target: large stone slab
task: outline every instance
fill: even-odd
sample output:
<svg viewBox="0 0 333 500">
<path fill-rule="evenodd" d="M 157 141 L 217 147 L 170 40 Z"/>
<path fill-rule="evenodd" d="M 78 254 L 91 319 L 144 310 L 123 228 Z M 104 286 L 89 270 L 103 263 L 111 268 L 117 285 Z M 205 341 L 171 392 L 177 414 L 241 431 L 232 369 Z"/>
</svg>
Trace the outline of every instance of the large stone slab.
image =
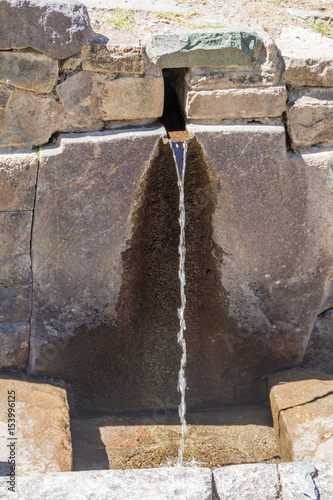
<svg viewBox="0 0 333 500">
<path fill-rule="evenodd" d="M 8 288 L 0 287 L 0 322 L 24 322 L 29 321 L 31 308 L 31 286 L 19 286 L 17 287 L 12 287 Z"/>
<path fill-rule="evenodd" d="M 212 500 L 211 473 L 209 469 L 191 468 L 164 468 L 158 470 L 92 471 L 50 474 L 21 478 L 17 484 L 17 490 L 21 500 L 36 500 L 42 498 L 49 500 L 59 500 L 63 498 L 70 500 L 79 499 L 86 500 L 94 498 L 101 500 L 118 500 L 123 497 L 129 500 L 173 500 L 177 498 L 184 500 Z M 0 492 L 6 495 L 5 486 L 2 482 Z"/>
<path fill-rule="evenodd" d="M 50 137 L 59 127 L 59 121 L 58 106 L 55 98 L 52 94 L 36 95 L 18 90 L 11 90 L 4 86 L 0 85 L 0 148 L 6 149 L 11 147 L 22 148 L 36 146 L 47 143 Z"/>
<path fill-rule="evenodd" d="M 159 139 L 165 130 L 160 128 L 146 131 L 117 132 L 82 136 L 78 138 L 62 137 L 60 147 L 42 150 L 33 231 L 32 256 L 34 275 L 34 307 L 32 323 L 30 369 L 35 373 L 57 373 L 74 383 L 78 407 L 102 412 L 104 408 L 124 408 L 122 398 L 131 399 L 132 388 L 127 395 L 122 384 L 131 368 L 124 361 L 124 336 L 129 326 L 118 327 L 116 321 L 120 322 L 118 310 L 121 305 L 121 293 L 130 283 L 126 267 L 126 252 L 132 232 L 132 213 L 139 201 L 141 177 L 145 175 Z M 139 365 L 143 362 L 142 356 L 136 352 L 131 362 Z M 146 385 L 136 378 L 136 385 Z M 135 384 L 136 399 L 140 398 Z M 91 384 L 96 388 L 91 392 Z"/>
<path fill-rule="evenodd" d="M 276 465 L 264 464 L 245 464 L 243 465 L 235 465 L 215 470 L 213 473 L 215 489 L 220 500 L 255 500 L 259 499 L 266 500 L 273 500 L 280 498 L 279 491 L 279 480 Z"/>
<path fill-rule="evenodd" d="M 333 476 L 333 463 L 280 463 L 278 468 L 282 491 L 282 495 L 283 500 L 330 500 L 332 496 Z"/>
<path fill-rule="evenodd" d="M 38 161 L 37 154 L 16 154 L 0 155 L 0 211 L 28 211 L 33 209 Z"/>
<path fill-rule="evenodd" d="M 186 118 L 196 120 L 217 120 L 247 118 L 254 118 L 277 117 L 282 115 L 286 108 L 287 94 L 285 86 L 277 86 L 279 87 L 217 90 L 205 91 L 189 91 L 186 95 Z"/>
<path fill-rule="evenodd" d="M 22 476 L 48 472 L 63 472 L 72 470 L 72 450 L 69 419 L 69 411 L 66 392 L 63 388 L 48 384 L 1 378 L 0 385 L 1 406 L 0 411 L 0 456 L 2 475 L 7 475 L 4 464 L 8 465 L 9 448 L 7 447 L 8 443 L 15 438 L 16 486 L 19 487 Z M 14 397 L 15 427 L 8 434 L 8 392 Z"/>
<path fill-rule="evenodd" d="M 295 369 L 271 375 L 269 379 L 270 396 L 274 425 L 279 442 L 281 457 L 283 461 L 316 462 L 328 462 L 333 461 L 333 435 L 332 431 L 333 421 L 332 411 L 333 403 L 333 376 L 322 372 L 300 369 Z"/>
<path fill-rule="evenodd" d="M 37 93 L 49 93 L 55 85 L 58 77 L 58 61 L 34 51 L 24 51 L 20 52 L 10 51 L 0 51 L 0 83 L 9 84 L 21 89 L 33 91 Z"/>
<path fill-rule="evenodd" d="M 19 322 L 17 323 L 0 323 L 0 337 L 1 341 L 0 364 L 0 368 L 25 369 L 28 360 L 29 348 L 29 340 L 30 326 L 28 322 Z"/>
<path fill-rule="evenodd" d="M 290 93 L 289 97 L 290 105 L 287 112 L 288 125 L 288 129 L 293 145 L 299 147 L 310 146 L 319 143 L 333 144 L 333 88 L 311 88 L 299 90 L 297 93 Z"/>
<path fill-rule="evenodd" d="M 333 374 L 333 358 L 332 354 L 333 350 L 333 311 L 332 307 L 317 317 L 302 365 L 301 367 L 325 371 L 323 372 Z"/>
<path fill-rule="evenodd" d="M 0 49 L 26 48 L 30 47 L 57 59 L 64 59 L 78 52 L 89 39 L 91 32 L 89 18 L 86 7 L 81 3 L 73 1 L 67 1 L 59 2 L 55 0 L 44 0 L 40 1 L 34 0 L 23 2 L 19 0 L 0 0 Z"/>
<path fill-rule="evenodd" d="M 32 211 L 26 211 L 24 212 L 0 212 L 0 231 L 2 236 L 0 242 L 0 256 L 21 255 L 30 253 L 30 239 L 31 233 Z"/>
<path fill-rule="evenodd" d="M 286 83 L 297 87 L 304 86 L 333 86 L 333 62 L 332 58 L 333 44 L 333 40 L 314 31 L 307 29 L 296 27 L 283 27 L 280 36 L 275 40 L 277 45 L 280 50 L 285 63 L 285 67 L 284 78 Z"/>
<path fill-rule="evenodd" d="M 234 66 L 246 66 L 251 65 L 262 48 L 262 40 L 255 32 L 244 30 L 214 30 L 207 32 L 203 31 L 175 33 L 164 33 L 151 35 L 146 47 L 147 54 L 151 61 L 161 68 L 217 67 Z"/>
</svg>

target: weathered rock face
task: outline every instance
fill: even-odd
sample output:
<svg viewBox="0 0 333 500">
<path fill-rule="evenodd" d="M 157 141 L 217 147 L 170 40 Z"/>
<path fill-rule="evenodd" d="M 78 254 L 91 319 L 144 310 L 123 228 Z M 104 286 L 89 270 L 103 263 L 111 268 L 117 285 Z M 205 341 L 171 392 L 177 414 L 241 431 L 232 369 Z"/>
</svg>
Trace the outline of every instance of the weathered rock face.
<svg viewBox="0 0 333 500">
<path fill-rule="evenodd" d="M 274 425 L 279 442 L 281 457 L 283 461 L 316 462 L 331 462 L 333 458 L 333 435 L 332 431 L 333 419 L 332 413 L 333 401 L 333 376 L 322 372 L 308 370 L 296 369 L 275 374 L 269 377 L 270 396 Z"/>
<path fill-rule="evenodd" d="M 318 316 L 308 345 L 305 357 L 301 367 L 324 371 L 325 373 L 329 373 L 333 375 L 333 358 L 332 354 L 333 350 L 333 309 L 329 309 Z"/>
<path fill-rule="evenodd" d="M 289 133 L 293 144 L 296 147 L 310 146 L 319 143 L 333 144 L 333 88 L 313 88 L 309 87 L 289 94 L 290 105 L 287 112 Z"/>
<path fill-rule="evenodd" d="M 25 369 L 28 358 L 30 327 L 29 322 L 7 322 L 5 323 L 0 323 L 0 331 L 1 345 L 0 362 L 2 368 L 21 369 Z M 14 306 L 14 304 L 10 304 L 10 308 Z"/>
<path fill-rule="evenodd" d="M 43 0 L 42 2 L 34 0 L 23 2 L 19 0 L 0 0 L 0 50 L 6 49 L 25 48 L 29 47 L 57 59 L 64 59 L 78 52 L 89 39 L 91 32 L 89 17 L 85 6 L 78 2 L 66 1 L 60 2 Z"/>
<path fill-rule="evenodd" d="M 5 476 L 9 470 L 3 470 L 4 462 L 8 466 L 8 421 L 8 391 L 15 391 L 15 414 L 16 426 L 14 435 L 17 439 L 16 458 L 16 473 L 18 477 L 47 472 L 63 472 L 72 470 L 72 450 L 69 419 L 69 412 L 66 391 L 62 388 L 43 383 L 35 383 L 12 379 L 0 378 L 0 394 L 2 403 L 0 415 L 0 448 L 2 472 Z"/>
<path fill-rule="evenodd" d="M 332 57 L 333 45 L 333 40 L 318 33 L 297 27 L 289 28 L 284 27 L 279 38 L 276 39 L 276 44 L 280 50 L 285 63 L 285 67 L 284 78 L 286 83 L 298 87 L 303 86 L 322 86 L 333 87 L 333 61 Z"/>
<path fill-rule="evenodd" d="M 246 66 L 254 62 L 256 56 L 262 49 L 262 39 L 254 32 L 243 30 L 236 31 L 218 30 L 220 31 L 202 32 L 176 33 L 165 33 L 151 36 L 146 48 L 147 53 L 152 62 L 161 68 L 213 67 L 230 66 Z"/>
</svg>

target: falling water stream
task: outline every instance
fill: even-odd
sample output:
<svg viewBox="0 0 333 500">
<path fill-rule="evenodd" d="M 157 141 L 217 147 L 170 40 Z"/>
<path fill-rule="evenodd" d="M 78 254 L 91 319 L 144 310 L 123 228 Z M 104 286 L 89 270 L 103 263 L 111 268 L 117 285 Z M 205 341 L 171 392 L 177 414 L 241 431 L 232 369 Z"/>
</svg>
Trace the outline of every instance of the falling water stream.
<svg viewBox="0 0 333 500">
<path fill-rule="evenodd" d="M 183 462 L 184 444 L 186 429 L 186 405 L 185 401 L 186 381 L 185 375 L 186 359 L 186 342 L 184 336 L 184 332 L 186 328 L 184 316 L 186 303 L 185 288 L 185 257 L 186 253 L 185 238 L 185 212 L 184 189 L 184 184 L 186 164 L 187 140 L 180 142 L 170 142 L 172 150 L 178 178 L 179 198 L 179 214 L 180 236 L 178 249 L 179 257 L 179 269 L 178 274 L 180 283 L 181 305 L 178 310 L 179 324 L 180 327 L 177 338 L 178 342 L 182 348 L 182 353 L 178 381 L 178 390 L 181 395 L 181 401 L 179 405 L 179 415 L 182 428 L 182 433 L 181 444 L 178 453 L 178 458 L 177 465 L 181 466 Z"/>
</svg>

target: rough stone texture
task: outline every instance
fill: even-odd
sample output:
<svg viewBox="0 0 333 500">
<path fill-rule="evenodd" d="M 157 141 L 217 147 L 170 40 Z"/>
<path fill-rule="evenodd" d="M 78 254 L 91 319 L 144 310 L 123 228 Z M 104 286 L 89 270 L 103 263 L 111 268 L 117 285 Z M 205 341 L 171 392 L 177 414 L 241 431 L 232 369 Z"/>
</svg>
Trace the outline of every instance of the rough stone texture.
<svg viewBox="0 0 333 500">
<path fill-rule="evenodd" d="M 34 275 L 34 308 L 32 322 L 30 367 L 33 372 L 56 373 L 74 382 L 78 406 L 96 412 L 114 408 L 125 409 L 133 394 L 137 392 L 136 400 L 141 398 L 137 384 L 146 384 L 138 379 L 127 395 L 123 385 L 126 376 L 130 385 L 135 371 L 124 362 L 124 342 L 120 325 L 117 331 L 116 317 L 121 324 L 118 309 L 126 298 L 122 292 L 123 261 L 132 228 L 131 218 L 139 191 L 141 177 L 147 169 L 157 143 L 164 129 L 156 129 L 150 131 L 97 134 L 73 139 L 63 137 L 59 148 L 42 150 L 34 222 L 32 252 Z M 141 353 L 135 352 L 140 366 L 143 362 Z M 124 324 L 123 331 L 129 328 Z"/>
<path fill-rule="evenodd" d="M 275 500 L 279 497 L 279 480 L 276 465 L 264 464 L 245 464 L 241 465 L 235 465 L 215 470 L 213 473 L 215 487 L 219 500 L 258 500 L 259 498 L 263 500 Z"/>
<path fill-rule="evenodd" d="M 177 497 L 181 500 L 212 500 L 211 473 L 209 469 L 191 468 L 165 468 L 160 470 L 94 471 L 76 472 L 57 474 L 50 474 L 21 478 L 18 484 L 18 493 L 21 500 L 36 500 L 42 498 L 49 500 L 58 500 L 63 499 L 74 500 L 78 499 L 118 500 L 122 498 L 129 500 L 173 500 Z M 5 486 L 2 482 L 0 492 L 6 495 Z"/>
<path fill-rule="evenodd" d="M 129 120 L 153 118 L 157 118 L 162 116 L 164 103 L 164 84 L 162 74 L 157 78 L 144 77 L 142 78 L 135 78 L 125 77 L 113 80 L 105 81 L 105 85 L 100 95 L 100 103 L 101 115 L 103 120 Z"/>
<path fill-rule="evenodd" d="M 331 500 L 332 496 L 333 478 L 333 463 L 280 463 L 278 467 L 283 496 L 283 500 Z"/>
<path fill-rule="evenodd" d="M 8 458 L 8 431 L 7 427 L 8 421 L 8 391 L 15 390 L 15 406 L 16 422 L 15 437 L 17 437 L 16 464 L 17 485 L 19 486 L 23 476 L 28 475 L 49 472 L 63 472 L 72 470 L 72 450 L 69 420 L 69 410 L 67 400 L 66 391 L 62 388 L 48 384 L 1 378 L 0 383 L 1 408 L 0 415 L 0 457 L 2 469 Z M 36 495 L 39 490 L 35 489 Z M 42 494 L 43 498 L 48 497 Z"/>
<path fill-rule="evenodd" d="M 91 32 L 89 18 L 86 7 L 82 3 L 65 0 L 61 2 L 44 0 L 40 1 L 30 0 L 23 2 L 19 0 L 0 0 L 0 49 L 26 48 L 30 47 L 57 59 L 64 59 L 78 52 L 89 39 Z"/>
<path fill-rule="evenodd" d="M 142 47 L 133 46 L 123 47 L 115 47 L 108 44 L 108 38 L 99 36 L 90 40 L 89 44 L 85 45 L 82 50 L 82 55 L 83 59 L 82 68 L 84 70 L 105 73 L 143 74 L 145 73 L 146 65 L 144 57 L 144 51 Z"/>
<path fill-rule="evenodd" d="M 242 89 L 235 89 L 204 91 L 188 91 L 186 97 L 186 118 L 196 120 L 216 120 L 246 118 L 255 118 L 274 117 L 281 116 L 286 108 L 287 92 L 283 85 L 278 87 Z"/>
<path fill-rule="evenodd" d="M 285 63 L 285 67 L 284 78 L 286 83 L 295 86 L 333 86 L 333 61 L 332 57 L 333 47 L 333 40 L 309 29 L 305 29 L 297 27 L 284 27 L 279 38 L 275 40 L 277 45 L 281 52 Z"/>
<path fill-rule="evenodd" d="M 308 146 L 322 142 L 326 143 L 333 144 L 333 88 L 311 88 L 302 90 L 297 93 L 291 93 L 289 96 L 290 105 L 287 113 L 289 134 L 292 140 L 293 145 L 297 147 Z"/>
<path fill-rule="evenodd" d="M 0 232 L 1 236 L 0 243 L 0 256 L 19 255 L 29 254 L 30 250 L 30 240 L 32 216 L 32 212 L 30 211 L 24 212 L 0 212 Z"/>
<path fill-rule="evenodd" d="M 238 66 L 247 66 L 253 63 L 262 49 L 262 39 L 254 32 L 243 30 L 233 31 L 227 30 L 209 31 L 208 32 L 202 31 L 178 33 L 167 33 L 151 35 L 146 47 L 147 54 L 151 61 L 161 68 L 213 67 Z"/>
<path fill-rule="evenodd" d="M 46 95 L 40 96 L 18 90 L 11 90 L 4 86 L 0 85 L 0 148 L 7 148 L 12 147 L 21 148 L 34 146 L 46 143 L 50 137 L 58 128 L 58 109 L 54 96 L 50 95 Z"/>
<path fill-rule="evenodd" d="M 31 286 L 20 286 L 18 287 L 14 287 L 6 288 L 0 287 L 0 322 L 22 322 L 29 321 L 30 317 L 31 303 Z"/>
<path fill-rule="evenodd" d="M 36 154 L 16 154 L 0 155 L 0 211 L 27 211 L 33 209 L 35 193 L 36 176 L 37 172 L 38 159 Z"/>
<path fill-rule="evenodd" d="M 10 287 L 20 285 L 26 285 L 31 283 L 31 259 L 29 254 L 27 255 L 12 255 L 8 256 L 0 257 L 0 287 Z"/>
<path fill-rule="evenodd" d="M 0 323 L 0 336 L 1 340 L 0 363 L 1 368 L 21 369 L 25 368 L 28 360 L 29 346 L 29 340 L 30 326 L 28 322 L 19 322 L 17 323 Z"/>
<path fill-rule="evenodd" d="M 332 414 L 333 402 L 333 376 L 322 372 L 300 369 L 294 369 L 272 375 L 269 378 L 270 396 L 274 425 L 279 441 L 281 457 L 283 461 L 302 461 L 325 462 L 333 461 L 333 418 Z"/>
<path fill-rule="evenodd" d="M 29 90 L 39 93 L 50 93 L 56 83 L 58 76 L 58 62 L 55 60 L 42 54 L 33 51 L 13 52 L 0 51 L 0 83 L 9 84 L 20 89 Z"/>
<path fill-rule="evenodd" d="M 330 309 L 318 316 L 308 345 L 305 357 L 302 364 L 302 368 L 307 368 L 324 371 L 325 373 L 329 373 L 333 375 L 333 355 L 332 357 L 333 349 L 333 309 Z"/>
</svg>

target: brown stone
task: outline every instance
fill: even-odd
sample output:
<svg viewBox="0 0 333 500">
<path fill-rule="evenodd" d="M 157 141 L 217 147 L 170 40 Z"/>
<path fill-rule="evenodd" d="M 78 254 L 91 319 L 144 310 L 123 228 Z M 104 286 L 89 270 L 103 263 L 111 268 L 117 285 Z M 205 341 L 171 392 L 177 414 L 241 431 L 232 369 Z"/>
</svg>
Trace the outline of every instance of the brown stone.
<svg viewBox="0 0 333 500">
<path fill-rule="evenodd" d="M 82 52 L 83 59 L 82 68 L 83 70 L 104 73 L 138 74 L 144 74 L 146 67 L 144 56 L 144 51 L 142 47 L 131 46 L 127 47 L 114 47 L 110 46 L 106 43 L 101 43 L 97 40 L 96 42 L 93 41 L 83 47 Z"/>
<path fill-rule="evenodd" d="M 269 378 L 270 398 L 274 424 L 279 443 L 282 461 L 317 462 L 331 462 L 333 458 L 333 418 L 332 414 L 333 400 L 333 376 L 322 372 L 300 369 L 294 369 L 272 375 Z"/>
<path fill-rule="evenodd" d="M 204 91 L 191 91 L 187 92 L 186 101 L 186 115 L 188 119 L 199 120 L 217 120 L 247 118 L 260 118 L 281 116 L 286 107 L 287 92 L 284 86 L 279 87 L 259 88 L 235 89 Z"/>
<path fill-rule="evenodd" d="M 27 322 L 21 322 L 15 323 L 0 323 L 0 337 L 1 341 L 0 364 L 0 368 L 25 369 L 28 359 L 29 349 L 29 344 L 30 324 Z"/>
<path fill-rule="evenodd" d="M 51 92 L 56 83 L 58 76 L 58 61 L 49 57 L 34 51 L 0 51 L 0 82 L 7 85 L 11 85 L 18 88 L 32 91 L 36 93 L 47 93 Z"/>
<path fill-rule="evenodd" d="M 38 162 L 37 154 L 16 154 L 0 155 L 0 211 L 27 211 L 33 209 L 35 193 L 36 178 Z"/>
<path fill-rule="evenodd" d="M 30 237 L 31 233 L 32 211 L 26 211 L 24 212 L 0 212 L 0 232 L 2 236 L 0 242 L 0 256 L 21 255 L 30 253 Z"/>
<path fill-rule="evenodd" d="M 50 95 L 39 96 L 18 90 L 10 90 L 0 84 L 0 148 L 11 148 L 9 147 L 22 148 L 36 146 L 46 143 L 52 134 L 57 130 L 59 117 L 57 104 L 55 98 Z M 5 101 L 1 99 L 1 95 L 5 96 Z"/>
<path fill-rule="evenodd" d="M 9 287 L 20 285 L 26 285 L 31 283 L 31 260 L 30 253 L 26 255 L 12 255 L 0 257 L 0 286 Z"/>
<path fill-rule="evenodd" d="M 72 470 L 72 450 L 69 419 L 69 410 L 67 400 L 66 391 L 62 388 L 54 385 L 2 378 L 0 382 L 0 394 L 1 400 L 0 425 L 1 432 L 0 443 L 1 462 L 7 462 L 8 456 L 8 427 L 8 391 L 15 391 L 15 414 L 16 422 L 15 437 L 17 437 L 16 470 L 17 477 L 48 472 L 63 472 Z"/>
<path fill-rule="evenodd" d="M 291 93 L 289 99 L 291 103 L 287 110 L 288 126 L 288 130 L 294 146 L 299 147 L 310 146 L 321 142 L 331 144 L 333 144 L 333 88 L 321 89 L 323 88 L 309 88 L 311 89 L 300 90 L 298 94 Z"/>
<path fill-rule="evenodd" d="M 26 322 L 30 320 L 31 302 L 31 286 L 20 286 L 7 288 L 0 287 L 0 322 Z"/>
</svg>

